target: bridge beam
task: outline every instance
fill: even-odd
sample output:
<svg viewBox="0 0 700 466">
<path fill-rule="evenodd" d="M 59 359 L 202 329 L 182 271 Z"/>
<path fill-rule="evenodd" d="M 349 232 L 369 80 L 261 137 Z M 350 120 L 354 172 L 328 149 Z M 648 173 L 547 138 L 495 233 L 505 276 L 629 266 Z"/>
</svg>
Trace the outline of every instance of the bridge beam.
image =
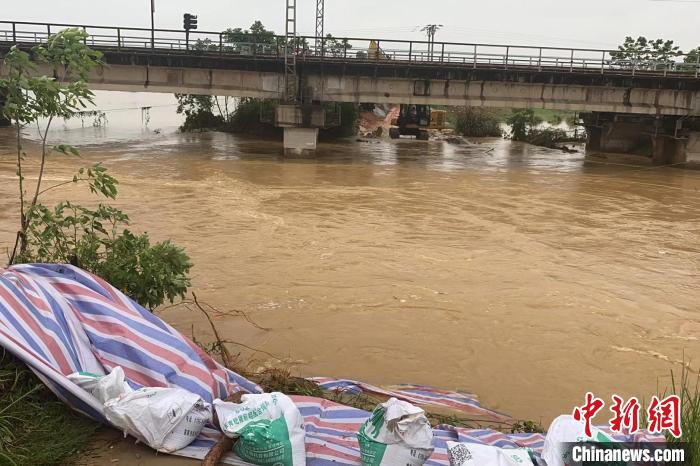
<svg viewBox="0 0 700 466">
<path fill-rule="evenodd" d="M 307 70 L 304 75 L 305 101 L 406 104 L 517 108 L 538 108 L 626 114 L 700 116 L 700 90 L 682 90 L 666 88 L 640 88 L 597 85 L 537 83 L 522 81 L 474 81 L 454 79 L 415 79 L 408 77 L 391 77 L 332 74 Z M 192 68 L 161 66 L 112 64 L 95 70 L 90 75 L 89 84 L 92 89 L 103 90 L 138 91 L 264 98 L 280 100 L 285 96 L 284 69 L 255 71 L 234 69 Z M 40 68 L 39 73 L 51 75 L 52 71 Z"/>
</svg>

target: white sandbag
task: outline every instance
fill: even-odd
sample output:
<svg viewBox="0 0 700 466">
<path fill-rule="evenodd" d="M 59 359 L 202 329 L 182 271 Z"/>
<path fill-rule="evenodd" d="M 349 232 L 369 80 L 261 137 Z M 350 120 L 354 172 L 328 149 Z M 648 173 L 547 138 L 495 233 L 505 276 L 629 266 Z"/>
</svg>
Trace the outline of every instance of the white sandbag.
<svg viewBox="0 0 700 466">
<path fill-rule="evenodd" d="M 590 442 L 610 443 L 615 441 L 613 438 L 593 426 L 591 428 L 592 437 L 586 436 L 584 423 L 580 421 L 576 421 L 571 415 L 562 415 L 555 419 L 550 426 L 546 435 L 542 456 L 548 466 L 570 466 L 574 464 L 571 458 L 567 443 Z"/>
<path fill-rule="evenodd" d="M 99 380 L 105 376 L 86 372 L 78 372 L 68 375 L 67 378 L 84 390 L 91 393 L 97 384 Z"/>
<path fill-rule="evenodd" d="M 371 416 L 360 429 L 357 436 L 360 444 L 362 464 L 366 466 L 421 466 L 429 459 L 435 449 L 432 444 L 433 433 L 429 422 L 423 410 L 407 402 L 392 398 L 386 402 L 377 406 Z"/>
<path fill-rule="evenodd" d="M 90 393 L 103 404 L 110 399 L 117 398 L 132 391 L 125 379 L 125 375 L 123 369 L 118 366 L 113 369 L 111 373 L 105 376 L 84 372 L 75 373 L 68 376 L 68 378 L 82 388 Z"/>
<path fill-rule="evenodd" d="M 119 398 L 110 400 L 105 405 L 104 414 L 110 422 L 127 433 L 146 443 L 152 448 L 162 452 L 171 453 L 186 447 L 200 434 L 205 424 L 211 421 L 212 414 L 210 405 L 205 402 L 197 395 L 185 390 L 177 388 L 143 388 L 124 395 Z"/>
<path fill-rule="evenodd" d="M 525 466 L 534 464 L 529 450 L 522 448 L 505 449 L 487 445 L 469 443 L 447 442 L 448 456 L 451 466 Z"/>
<path fill-rule="evenodd" d="M 266 394 L 247 394 L 242 396 L 240 405 L 215 399 L 214 404 L 222 432 L 229 437 L 239 439 L 234 446 L 234 452 L 241 458 L 250 463 L 263 466 L 302 466 L 306 465 L 305 442 L 305 433 L 303 419 L 299 410 L 290 398 L 280 393 L 270 393 Z"/>
</svg>

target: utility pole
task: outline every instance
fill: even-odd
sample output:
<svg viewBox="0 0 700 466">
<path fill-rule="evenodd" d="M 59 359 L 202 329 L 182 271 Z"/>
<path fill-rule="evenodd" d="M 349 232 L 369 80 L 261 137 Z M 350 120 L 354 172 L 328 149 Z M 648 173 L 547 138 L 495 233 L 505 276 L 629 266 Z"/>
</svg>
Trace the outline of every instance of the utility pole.
<svg viewBox="0 0 700 466">
<path fill-rule="evenodd" d="M 436 32 L 444 26 L 441 24 L 428 24 L 420 30 L 427 33 L 428 41 L 428 49 L 430 60 L 431 62 L 433 58 L 435 36 Z"/>
<path fill-rule="evenodd" d="M 316 31 L 315 33 L 316 37 L 315 42 L 316 54 L 322 54 L 323 40 L 325 36 L 324 31 L 324 15 L 325 11 L 324 0 L 317 0 L 316 4 Z"/>
<path fill-rule="evenodd" d="M 296 52 L 293 48 L 297 46 L 296 33 L 296 0 L 286 0 L 285 44 L 284 56 L 285 68 L 285 98 L 287 102 L 296 102 L 298 97 L 297 86 L 296 63 Z"/>
<path fill-rule="evenodd" d="M 155 29 L 154 24 L 155 4 L 155 0 L 151 0 L 151 48 L 154 48 L 155 40 Z"/>
</svg>

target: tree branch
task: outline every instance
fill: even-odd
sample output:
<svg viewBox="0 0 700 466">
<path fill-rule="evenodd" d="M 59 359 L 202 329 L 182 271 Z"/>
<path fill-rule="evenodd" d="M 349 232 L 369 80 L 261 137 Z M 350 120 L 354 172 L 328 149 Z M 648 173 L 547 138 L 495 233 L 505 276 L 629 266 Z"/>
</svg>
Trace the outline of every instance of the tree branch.
<svg viewBox="0 0 700 466">
<path fill-rule="evenodd" d="M 42 154 L 40 167 L 34 196 L 32 200 L 31 207 L 35 206 L 37 202 L 39 196 L 45 167 L 45 163 L 47 155 L 46 148 L 46 141 L 48 136 L 48 132 L 51 124 L 53 120 L 53 115 L 49 117 L 43 136 L 42 134 Z"/>
</svg>

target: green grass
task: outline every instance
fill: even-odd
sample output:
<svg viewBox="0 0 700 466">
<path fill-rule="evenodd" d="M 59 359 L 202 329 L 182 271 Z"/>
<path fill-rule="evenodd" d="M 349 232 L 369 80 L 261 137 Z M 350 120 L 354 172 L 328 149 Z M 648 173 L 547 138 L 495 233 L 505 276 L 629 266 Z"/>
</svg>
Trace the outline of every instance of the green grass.
<svg viewBox="0 0 700 466">
<path fill-rule="evenodd" d="M 700 466 L 700 375 L 691 372 L 685 365 L 678 379 L 672 371 L 671 376 L 671 386 L 672 394 L 680 396 L 681 406 L 681 418 L 682 436 L 679 440 L 667 433 L 668 446 L 671 447 L 678 443 L 683 443 L 687 445 L 685 464 L 692 466 Z"/>
<path fill-rule="evenodd" d="M 17 466 L 69 464 L 71 459 L 84 447 L 100 425 L 71 410 L 62 401 L 58 400 L 34 374 L 24 365 L 5 353 L 0 353 L 0 465 Z"/>
</svg>

